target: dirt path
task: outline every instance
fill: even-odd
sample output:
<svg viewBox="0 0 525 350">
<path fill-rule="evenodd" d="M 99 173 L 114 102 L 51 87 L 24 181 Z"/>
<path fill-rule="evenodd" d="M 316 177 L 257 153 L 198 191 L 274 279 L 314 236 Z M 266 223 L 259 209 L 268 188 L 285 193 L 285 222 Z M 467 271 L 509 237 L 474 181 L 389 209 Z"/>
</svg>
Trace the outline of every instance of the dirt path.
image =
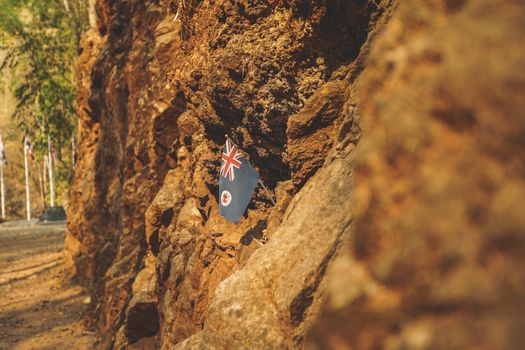
<svg viewBox="0 0 525 350">
<path fill-rule="evenodd" d="M 82 288 L 64 279 L 63 241 L 65 229 L 64 225 L 5 225 L 0 225 L 0 349 L 92 349 L 96 338 L 91 333 L 83 331 L 79 318 L 86 308 L 87 296 Z"/>
</svg>

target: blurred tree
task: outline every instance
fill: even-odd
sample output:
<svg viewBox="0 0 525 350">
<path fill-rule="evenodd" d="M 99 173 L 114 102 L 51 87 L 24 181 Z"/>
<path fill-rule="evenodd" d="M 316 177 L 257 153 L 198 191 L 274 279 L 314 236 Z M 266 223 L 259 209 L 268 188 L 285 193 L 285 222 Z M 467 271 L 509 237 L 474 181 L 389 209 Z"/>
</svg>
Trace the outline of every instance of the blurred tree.
<svg viewBox="0 0 525 350">
<path fill-rule="evenodd" d="M 0 61 L 0 69 L 3 74 L 11 74 L 11 88 L 17 100 L 17 105 L 13 117 L 22 135 L 27 134 L 31 137 L 34 150 L 37 154 L 44 155 L 47 151 L 47 136 L 51 136 L 58 162 L 57 177 L 59 181 L 68 181 L 72 160 L 70 156 L 71 152 L 62 152 L 62 149 L 70 150 L 71 137 L 74 132 L 76 123 L 75 110 L 75 101 L 76 89 L 74 63 L 82 33 L 89 27 L 89 0 L 0 0 L 0 49 L 5 52 L 4 59 Z"/>
</svg>

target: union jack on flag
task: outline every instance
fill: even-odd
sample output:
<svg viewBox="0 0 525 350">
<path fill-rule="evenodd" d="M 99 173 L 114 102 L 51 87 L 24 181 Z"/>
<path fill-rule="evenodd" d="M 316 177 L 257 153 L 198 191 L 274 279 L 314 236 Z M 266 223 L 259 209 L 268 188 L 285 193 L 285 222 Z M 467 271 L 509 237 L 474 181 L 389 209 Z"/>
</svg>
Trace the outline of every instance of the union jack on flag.
<svg viewBox="0 0 525 350">
<path fill-rule="evenodd" d="M 240 159 L 242 156 L 239 151 L 237 147 L 234 145 L 230 139 L 226 140 L 225 148 L 222 154 L 221 175 L 226 178 L 229 178 L 230 182 L 235 180 L 235 168 L 238 169 L 241 167 L 242 163 Z"/>
</svg>

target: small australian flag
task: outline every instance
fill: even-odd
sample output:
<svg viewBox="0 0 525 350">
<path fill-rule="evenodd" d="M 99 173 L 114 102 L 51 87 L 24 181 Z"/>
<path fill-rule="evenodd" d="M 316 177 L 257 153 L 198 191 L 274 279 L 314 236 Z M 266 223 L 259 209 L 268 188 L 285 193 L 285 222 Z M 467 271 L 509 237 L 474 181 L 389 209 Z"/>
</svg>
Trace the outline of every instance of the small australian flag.
<svg viewBox="0 0 525 350">
<path fill-rule="evenodd" d="M 240 152 L 237 146 L 227 137 L 222 156 L 219 185 L 220 214 L 233 223 L 238 223 L 243 215 L 250 201 L 253 192 L 259 179 L 259 175 L 249 162 Z"/>
</svg>

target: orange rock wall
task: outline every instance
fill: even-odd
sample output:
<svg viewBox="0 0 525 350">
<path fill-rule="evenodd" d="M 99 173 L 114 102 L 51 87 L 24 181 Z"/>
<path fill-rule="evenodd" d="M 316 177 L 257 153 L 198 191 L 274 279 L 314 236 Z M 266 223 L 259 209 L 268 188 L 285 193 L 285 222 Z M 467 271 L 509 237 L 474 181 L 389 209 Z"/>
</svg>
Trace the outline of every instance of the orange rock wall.
<svg viewBox="0 0 525 350">
<path fill-rule="evenodd" d="M 85 35 L 78 63 L 78 108 L 79 112 L 78 161 L 70 193 L 67 251 L 75 276 L 93 287 L 92 315 L 104 336 L 101 347 L 112 345 L 116 348 L 148 342 L 167 349 L 201 331 L 206 323 L 212 297 L 223 280 L 248 265 L 252 254 L 260 247 L 253 238 L 266 243 L 278 229 L 291 200 L 323 165 L 333 145 L 344 141 L 339 151 L 350 151 L 358 139 L 359 131 L 353 83 L 363 67 L 363 44 L 392 5 L 387 1 L 328 1 L 320 0 L 278 1 L 255 0 L 249 1 L 99 1 L 97 5 L 98 25 Z M 259 187 L 240 225 L 232 225 L 219 216 L 217 202 L 219 157 L 225 134 L 229 134 L 244 150 L 277 200 L 276 207 Z M 302 316 L 308 313 L 311 299 L 294 301 Z M 296 344 L 301 344 L 304 325 L 295 320 L 298 332 Z M 299 285 L 289 291 L 300 294 L 303 287 Z M 324 276 L 324 268 L 317 272 L 319 280 Z M 338 238 L 342 233 L 335 230 L 331 234 Z M 326 247 L 336 244 L 327 238 Z"/>
<path fill-rule="evenodd" d="M 525 318 L 522 310 L 525 303 L 525 229 L 523 212 L 525 193 L 525 121 L 523 117 L 525 82 L 525 50 L 519 43 L 525 32 L 525 3 L 512 1 L 484 1 L 404 1 L 400 3 L 380 38 L 375 42 L 358 89 L 361 103 L 363 136 L 356 152 L 354 199 L 356 219 L 352 239 L 334 264 L 328 278 L 328 297 L 322 313 L 310 335 L 307 349 L 519 349 L 524 343 Z"/>
<path fill-rule="evenodd" d="M 522 342 L 523 316 L 515 311 L 524 305 L 523 246 L 523 155 L 524 65 L 520 39 L 524 33 L 524 5 L 512 0 L 443 0 L 398 2 L 383 0 L 198 0 L 97 1 L 98 25 L 84 36 L 78 63 L 78 161 L 71 188 L 68 214 L 67 255 L 76 278 L 92 287 L 91 318 L 104 336 L 98 347 L 120 349 L 282 349 L 517 348 Z M 276 206 L 259 187 L 240 225 L 230 224 L 219 215 L 217 202 L 219 155 L 227 133 L 243 148 L 276 199 Z"/>
</svg>

